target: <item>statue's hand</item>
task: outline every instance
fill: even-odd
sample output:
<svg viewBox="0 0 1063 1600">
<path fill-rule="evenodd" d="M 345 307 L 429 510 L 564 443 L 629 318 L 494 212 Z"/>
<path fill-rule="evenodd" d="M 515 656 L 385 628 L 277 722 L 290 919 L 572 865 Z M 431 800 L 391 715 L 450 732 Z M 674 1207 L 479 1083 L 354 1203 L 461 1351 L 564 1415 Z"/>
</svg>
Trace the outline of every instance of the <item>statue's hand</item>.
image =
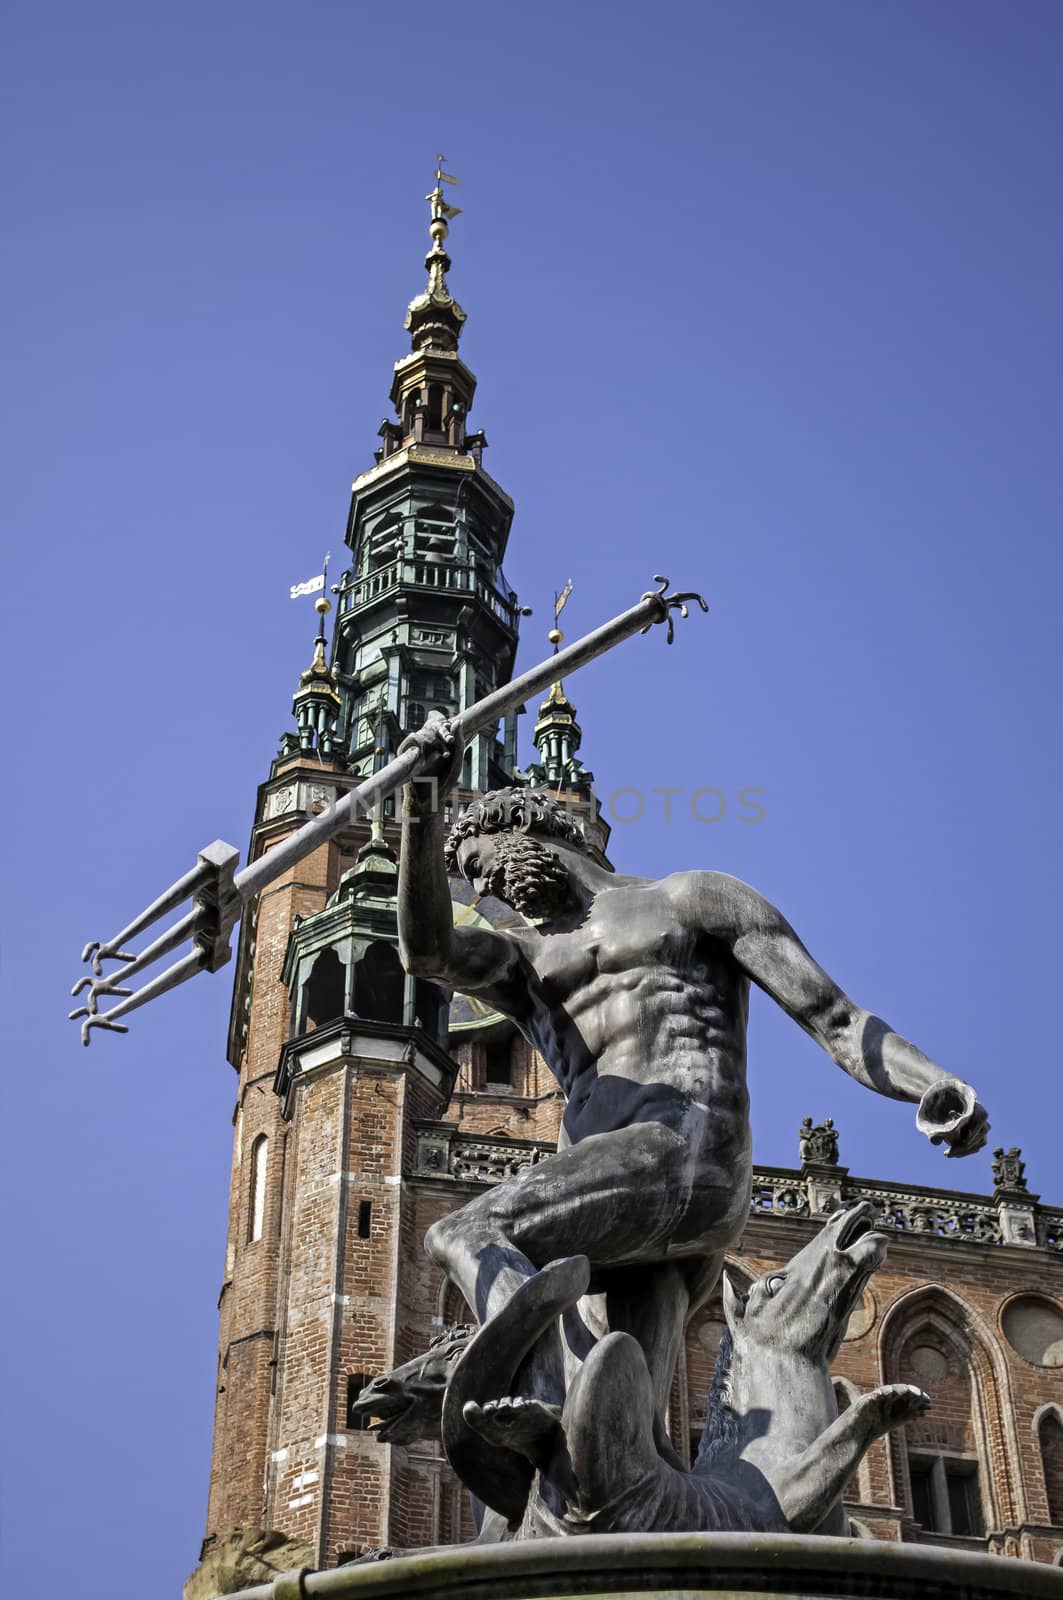
<svg viewBox="0 0 1063 1600">
<path fill-rule="evenodd" d="M 917 1126 L 934 1144 L 947 1143 L 949 1147 L 946 1153 L 948 1157 L 967 1156 L 985 1146 L 989 1125 L 987 1111 L 977 1100 L 975 1092 L 970 1086 L 955 1078 L 943 1078 L 925 1091 L 920 1101 L 916 1119 Z"/>
<path fill-rule="evenodd" d="M 408 789 L 417 809 L 434 809 L 438 798 L 449 794 L 457 785 L 460 777 L 465 747 L 453 725 L 439 711 L 432 711 L 422 728 L 405 737 L 398 749 L 399 755 L 415 748 L 423 758 L 422 768 Z"/>
</svg>

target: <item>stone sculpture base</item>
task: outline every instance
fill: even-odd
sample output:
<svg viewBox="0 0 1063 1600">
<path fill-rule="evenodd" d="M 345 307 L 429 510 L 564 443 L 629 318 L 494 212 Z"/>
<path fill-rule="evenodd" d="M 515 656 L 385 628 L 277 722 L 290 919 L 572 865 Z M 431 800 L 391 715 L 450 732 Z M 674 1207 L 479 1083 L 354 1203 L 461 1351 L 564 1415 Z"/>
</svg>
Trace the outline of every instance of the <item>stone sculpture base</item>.
<svg viewBox="0 0 1063 1600">
<path fill-rule="evenodd" d="M 243 1592 L 233 1600 L 401 1600 L 423 1596 L 438 1600 L 626 1600 L 648 1595 L 666 1600 L 692 1600 L 696 1596 L 715 1595 L 732 1600 L 775 1600 L 796 1595 L 812 1600 L 998 1600 L 1063 1600 L 1063 1568 L 970 1552 L 884 1542 L 816 1536 L 730 1533 L 726 1534 L 653 1534 L 584 1536 L 484 1546 L 461 1546 L 364 1565 L 307 1573 L 292 1573 Z"/>
</svg>

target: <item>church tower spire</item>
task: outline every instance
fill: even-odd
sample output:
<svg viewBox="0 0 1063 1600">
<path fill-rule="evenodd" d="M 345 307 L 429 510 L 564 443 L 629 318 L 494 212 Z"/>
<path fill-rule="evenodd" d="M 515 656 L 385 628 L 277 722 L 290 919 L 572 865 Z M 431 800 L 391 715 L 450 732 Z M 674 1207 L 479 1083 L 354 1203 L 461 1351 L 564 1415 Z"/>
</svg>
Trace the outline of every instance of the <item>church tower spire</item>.
<svg viewBox="0 0 1063 1600">
<path fill-rule="evenodd" d="M 477 381 L 457 350 L 467 316 L 448 287 L 451 260 L 445 248 L 450 223 L 461 211 L 447 201 L 445 187 L 458 183 L 439 160 L 428 201 L 431 246 L 425 258 L 427 284 L 410 302 L 404 319 L 412 349 L 396 363 L 389 395 L 395 414 L 381 424 L 373 466 L 354 480 L 346 538 L 353 559 L 338 588 L 339 604 L 332 663 L 343 698 L 336 737 L 353 771 L 363 775 L 385 762 L 405 734 L 421 726 L 431 709 L 451 716 L 510 677 L 515 656 L 520 608 L 501 571 L 514 510 L 512 501 L 483 467 L 486 435 L 467 431 Z M 515 717 L 510 715 L 503 730 L 480 735 L 468 752 L 463 784 L 477 790 L 512 781 L 516 761 Z"/>
</svg>

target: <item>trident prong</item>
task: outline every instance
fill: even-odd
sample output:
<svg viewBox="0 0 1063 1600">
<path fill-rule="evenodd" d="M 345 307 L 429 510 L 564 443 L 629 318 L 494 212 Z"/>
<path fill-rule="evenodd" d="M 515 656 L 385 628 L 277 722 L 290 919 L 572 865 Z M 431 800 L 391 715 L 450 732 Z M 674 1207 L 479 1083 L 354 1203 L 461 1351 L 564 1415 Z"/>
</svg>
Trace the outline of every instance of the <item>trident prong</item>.
<svg viewBox="0 0 1063 1600">
<path fill-rule="evenodd" d="M 699 593 L 692 591 L 669 595 L 667 591 L 670 580 L 662 575 L 654 575 L 654 581 L 662 587 L 656 591 L 647 591 L 642 597 L 643 602 L 656 602 L 659 606 L 659 614 L 640 631 L 644 633 L 657 623 L 667 621 L 666 643 L 670 645 L 674 642 L 674 620 L 671 614 L 673 609 L 677 609 L 684 620 L 689 615 L 686 602 L 696 602 L 704 613 L 709 611 L 708 603 Z"/>
</svg>

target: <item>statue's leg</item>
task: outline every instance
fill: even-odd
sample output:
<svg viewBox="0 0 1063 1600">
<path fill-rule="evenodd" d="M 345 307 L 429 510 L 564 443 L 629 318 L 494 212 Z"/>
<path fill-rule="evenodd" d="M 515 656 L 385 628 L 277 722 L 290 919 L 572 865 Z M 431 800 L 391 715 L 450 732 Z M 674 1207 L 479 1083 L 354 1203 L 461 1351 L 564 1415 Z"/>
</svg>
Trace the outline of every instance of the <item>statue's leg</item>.
<svg viewBox="0 0 1063 1600">
<path fill-rule="evenodd" d="M 660 1123 L 648 1122 L 592 1136 L 523 1171 L 431 1226 L 425 1239 L 426 1250 L 457 1285 L 481 1321 L 499 1309 L 521 1283 L 549 1261 L 578 1252 L 587 1256 L 595 1267 L 663 1260 L 681 1218 L 689 1225 L 686 1215 L 695 1178 L 695 1158 L 686 1139 Z M 698 1182 L 699 1238 L 683 1245 L 690 1256 L 730 1245 L 733 1233 L 734 1188 L 721 1185 L 714 1192 Z"/>
</svg>

